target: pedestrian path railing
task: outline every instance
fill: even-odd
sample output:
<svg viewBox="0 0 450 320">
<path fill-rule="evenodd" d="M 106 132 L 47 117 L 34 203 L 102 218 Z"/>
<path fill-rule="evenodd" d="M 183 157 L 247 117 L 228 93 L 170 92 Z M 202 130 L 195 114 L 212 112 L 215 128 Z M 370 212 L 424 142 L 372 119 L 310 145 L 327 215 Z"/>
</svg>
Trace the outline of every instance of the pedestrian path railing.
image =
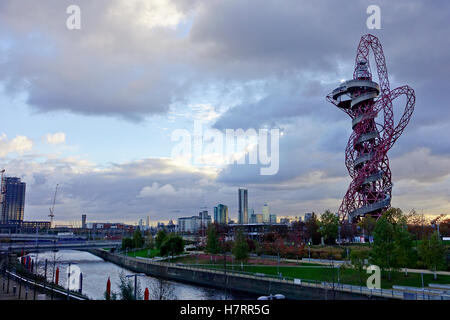
<svg viewBox="0 0 450 320">
<path fill-rule="evenodd" d="M 46 290 L 50 290 L 50 289 L 55 293 L 61 296 L 65 296 L 69 299 L 74 300 L 88 300 L 88 298 L 83 296 L 77 295 L 67 290 L 62 290 L 58 288 L 54 287 L 51 289 L 48 284 L 46 285 L 34 281 L 14 273 L 10 271 L 6 270 L 6 274 L 10 276 L 10 277 L 27 285 L 30 287 L 38 287 L 45 291 Z"/>
<path fill-rule="evenodd" d="M 329 282 L 316 280 L 292 278 L 280 275 L 275 275 L 259 273 L 252 273 L 239 270 L 227 269 L 216 269 L 222 267 L 218 265 L 192 265 L 177 263 L 162 261 L 145 261 L 140 259 L 129 257 L 127 258 L 132 259 L 141 263 L 147 263 L 155 265 L 162 266 L 169 268 L 175 268 L 201 272 L 253 279 L 275 282 L 292 284 L 304 287 L 318 288 L 326 290 L 332 290 L 356 294 L 364 295 L 368 297 L 376 297 L 392 299 L 413 300 L 450 300 L 450 295 L 443 292 L 435 292 L 418 288 L 414 293 L 404 287 L 400 288 L 382 289 L 371 289 L 365 286 L 350 285 L 337 282 Z"/>
</svg>

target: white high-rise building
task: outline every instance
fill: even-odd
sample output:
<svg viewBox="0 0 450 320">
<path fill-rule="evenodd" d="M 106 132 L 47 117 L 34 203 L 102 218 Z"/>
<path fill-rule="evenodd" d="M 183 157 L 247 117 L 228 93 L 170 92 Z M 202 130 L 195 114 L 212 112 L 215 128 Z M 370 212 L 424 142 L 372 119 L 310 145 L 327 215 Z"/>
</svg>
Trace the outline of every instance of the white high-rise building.
<svg viewBox="0 0 450 320">
<path fill-rule="evenodd" d="M 265 204 L 264 205 L 262 209 L 263 221 L 265 223 L 269 223 L 270 221 L 270 212 L 268 204 L 267 203 Z"/>
</svg>

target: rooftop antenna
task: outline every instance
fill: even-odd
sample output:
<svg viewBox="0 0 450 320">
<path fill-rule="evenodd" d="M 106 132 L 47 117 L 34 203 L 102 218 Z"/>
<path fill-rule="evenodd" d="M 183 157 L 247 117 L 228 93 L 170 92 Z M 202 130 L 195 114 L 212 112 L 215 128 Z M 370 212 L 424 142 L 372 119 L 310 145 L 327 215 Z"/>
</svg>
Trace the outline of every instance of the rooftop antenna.
<svg viewBox="0 0 450 320">
<path fill-rule="evenodd" d="M 49 213 L 50 221 L 50 228 L 54 228 L 53 227 L 54 211 L 56 199 L 57 192 L 59 184 L 57 184 L 55 190 L 53 201 L 52 207 L 50 209 L 49 207 L 50 215 Z"/>
</svg>

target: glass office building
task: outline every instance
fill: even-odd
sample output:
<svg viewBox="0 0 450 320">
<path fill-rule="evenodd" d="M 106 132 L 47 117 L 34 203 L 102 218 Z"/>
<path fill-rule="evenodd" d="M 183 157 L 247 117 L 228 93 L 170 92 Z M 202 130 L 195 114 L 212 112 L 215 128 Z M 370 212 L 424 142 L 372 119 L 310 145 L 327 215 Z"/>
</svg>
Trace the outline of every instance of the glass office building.
<svg viewBox="0 0 450 320">
<path fill-rule="evenodd" d="M 226 205 L 220 204 L 218 206 L 214 207 L 214 222 L 216 223 L 223 224 L 227 224 L 228 222 L 228 208 Z"/>
<path fill-rule="evenodd" d="M 20 178 L 12 177 L 7 177 L 2 181 L 2 185 L 3 193 L 2 191 L 1 220 L 1 224 L 20 223 L 23 221 L 24 217 L 25 195 L 26 185 L 23 181 L 22 183 Z"/>
<path fill-rule="evenodd" d="M 238 217 L 238 224 L 247 224 L 249 220 L 248 219 L 248 193 L 247 189 L 241 188 L 239 188 L 238 193 L 239 208 Z"/>
</svg>

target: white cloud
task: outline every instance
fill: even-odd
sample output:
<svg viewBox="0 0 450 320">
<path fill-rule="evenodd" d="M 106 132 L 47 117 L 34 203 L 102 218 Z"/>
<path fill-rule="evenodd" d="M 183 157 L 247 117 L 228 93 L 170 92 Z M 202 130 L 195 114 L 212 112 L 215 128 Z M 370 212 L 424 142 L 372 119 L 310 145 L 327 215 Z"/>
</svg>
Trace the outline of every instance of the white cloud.
<svg viewBox="0 0 450 320">
<path fill-rule="evenodd" d="M 0 137 L 0 157 L 4 157 L 8 154 L 14 152 L 21 154 L 32 149 L 33 145 L 33 141 L 27 137 L 25 136 L 17 136 L 13 139 L 12 140 L 8 140 L 6 134 L 2 134 Z"/>
<path fill-rule="evenodd" d="M 154 0 L 150 1 L 144 0 L 123 0 L 121 1 L 116 1 L 110 9 L 109 8 L 108 16 L 116 19 L 126 21 L 126 23 L 133 23 L 139 26 L 151 29 L 157 27 L 174 28 L 185 19 L 184 13 L 179 11 L 175 5 L 170 0 Z"/>
<path fill-rule="evenodd" d="M 151 186 L 147 186 L 142 189 L 139 194 L 138 197 L 142 197 L 142 198 L 146 197 L 165 196 L 169 195 L 172 196 L 176 194 L 176 191 L 172 185 L 168 184 L 164 185 L 165 186 L 160 186 L 160 184 L 156 182 L 154 182 Z"/>
<path fill-rule="evenodd" d="M 66 138 L 66 134 L 62 132 L 57 132 L 59 133 L 51 134 L 47 134 L 45 137 L 46 144 L 47 143 L 53 145 L 66 143 L 65 142 Z"/>
</svg>

